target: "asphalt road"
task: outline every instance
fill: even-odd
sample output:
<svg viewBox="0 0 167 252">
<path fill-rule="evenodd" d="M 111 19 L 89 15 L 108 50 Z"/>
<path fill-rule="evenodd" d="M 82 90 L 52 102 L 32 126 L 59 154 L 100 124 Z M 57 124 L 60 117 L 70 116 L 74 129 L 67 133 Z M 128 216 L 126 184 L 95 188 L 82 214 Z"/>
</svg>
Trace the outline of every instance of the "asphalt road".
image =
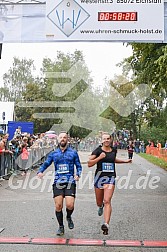
<svg viewBox="0 0 167 252">
<path fill-rule="evenodd" d="M 158 240 L 163 241 L 167 241 L 167 172 L 160 168 L 148 162 L 135 153 L 132 164 L 116 164 L 117 176 L 117 180 L 115 192 L 112 202 L 113 210 L 110 225 L 109 236 L 104 236 L 100 229 L 104 217 L 97 216 L 97 205 L 96 207 L 93 185 L 93 176 L 95 167 L 89 168 L 84 163 L 82 176 L 77 186 L 77 195 L 73 219 L 76 227 L 72 230 L 68 230 L 66 220 L 65 223 L 65 233 L 64 238 L 108 240 L 133 240 L 142 241 L 149 240 L 153 241 Z M 36 171 L 32 171 L 24 177 L 19 175 L 11 178 L 7 181 L 0 181 L 0 237 L 18 237 L 41 238 L 52 238 L 56 237 L 56 231 L 58 227 L 54 212 L 54 206 L 51 187 L 53 180 L 53 165 L 47 169 L 46 174 L 43 180 L 37 180 Z M 49 245 L 15 244 L 0 244 L 0 251 L 20 251 L 48 251 L 46 252 L 63 250 L 65 252 L 74 251 L 87 251 L 89 248 L 92 252 L 105 251 L 127 252 L 136 251 L 134 252 L 146 251 L 150 252 L 167 251 L 167 248 L 106 247 L 90 246 Z M 79 152 L 80 158 L 83 163 L 88 160 L 89 152 Z M 122 159 L 127 159 L 127 151 L 119 150 L 118 157 Z"/>
</svg>

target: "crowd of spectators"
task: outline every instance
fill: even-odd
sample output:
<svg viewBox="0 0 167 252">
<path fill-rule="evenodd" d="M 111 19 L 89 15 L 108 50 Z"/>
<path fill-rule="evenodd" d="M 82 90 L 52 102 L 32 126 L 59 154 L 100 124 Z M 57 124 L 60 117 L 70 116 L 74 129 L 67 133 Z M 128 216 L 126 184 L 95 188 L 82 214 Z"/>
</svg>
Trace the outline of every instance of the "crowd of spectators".
<svg viewBox="0 0 167 252">
<path fill-rule="evenodd" d="M 8 157 L 12 158 L 13 170 L 17 170 L 19 165 L 19 170 L 22 171 L 22 174 L 26 173 L 26 169 L 28 169 L 35 163 L 40 164 L 50 151 L 55 149 L 58 143 L 56 134 L 52 134 L 40 133 L 33 135 L 28 134 L 30 133 L 21 133 L 21 127 L 18 127 L 14 133 L 12 140 L 8 141 L 9 135 L 7 134 L 0 136 L 0 159 L 2 153 Z M 113 131 L 112 135 L 113 141 L 113 146 L 117 149 L 121 149 L 128 150 L 129 157 L 131 157 L 133 152 L 138 153 L 142 152 L 143 154 L 146 150 L 146 145 L 157 147 L 159 150 L 162 148 L 161 144 L 157 139 L 157 143 L 155 144 L 149 139 L 147 144 L 143 140 L 137 139 L 133 139 L 133 134 L 129 130 L 123 129 L 124 130 Z M 68 141 L 69 146 L 76 149 L 78 151 L 86 151 L 90 152 L 94 149 L 101 144 L 101 131 L 98 136 L 85 138 L 73 137 L 69 136 Z M 166 140 L 165 148 L 167 149 L 167 142 Z M 2 161 L 0 164 L 0 171 L 2 165 Z M 28 164 L 28 162 L 31 156 L 31 160 Z"/>
</svg>

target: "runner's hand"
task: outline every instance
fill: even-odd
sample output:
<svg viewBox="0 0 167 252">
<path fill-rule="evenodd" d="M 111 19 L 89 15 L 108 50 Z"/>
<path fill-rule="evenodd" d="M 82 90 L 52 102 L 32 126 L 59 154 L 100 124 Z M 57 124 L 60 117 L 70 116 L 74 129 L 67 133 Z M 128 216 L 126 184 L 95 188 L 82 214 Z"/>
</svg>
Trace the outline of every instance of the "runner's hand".
<svg viewBox="0 0 167 252">
<path fill-rule="evenodd" d="M 43 173 L 39 173 L 37 174 L 38 178 L 42 179 L 44 175 Z"/>
<path fill-rule="evenodd" d="M 75 175 L 74 178 L 75 181 L 79 181 L 79 176 Z"/>
<path fill-rule="evenodd" d="M 103 152 L 99 155 L 100 159 L 102 159 L 106 157 L 106 154 Z"/>
</svg>

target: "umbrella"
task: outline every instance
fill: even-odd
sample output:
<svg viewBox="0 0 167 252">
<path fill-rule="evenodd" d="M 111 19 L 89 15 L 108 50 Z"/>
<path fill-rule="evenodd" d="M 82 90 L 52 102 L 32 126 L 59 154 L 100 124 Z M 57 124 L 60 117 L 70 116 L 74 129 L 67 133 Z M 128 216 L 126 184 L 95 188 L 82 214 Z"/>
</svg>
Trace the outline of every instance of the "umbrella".
<svg viewBox="0 0 167 252">
<path fill-rule="evenodd" d="M 57 135 L 55 134 L 46 134 L 45 137 L 47 137 L 51 139 L 52 138 L 57 138 Z"/>
<path fill-rule="evenodd" d="M 56 132 L 54 131 L 49 131 L 45 132 L 45 134 L 56 134 Z"/>
</svg>

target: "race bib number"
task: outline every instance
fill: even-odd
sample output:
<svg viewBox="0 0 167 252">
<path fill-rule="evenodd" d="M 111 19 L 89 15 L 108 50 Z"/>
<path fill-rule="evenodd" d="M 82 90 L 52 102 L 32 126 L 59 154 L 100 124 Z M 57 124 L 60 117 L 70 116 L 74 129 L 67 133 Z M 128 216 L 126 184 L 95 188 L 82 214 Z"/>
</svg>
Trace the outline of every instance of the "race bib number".
<svg viewBox="0 0 167 252">
<path fill-rule="evenodd" d="M 102 171 L 105 172 L 114 172 L 114 163 L 102 163 Z"/>
<path fill-rule="evenodd" d="M 61 174 L 65 173 L 69 173 L 69 165 L 67 164 L 58 164 L 57 167 L 57 173 Z"/>
</svg>

